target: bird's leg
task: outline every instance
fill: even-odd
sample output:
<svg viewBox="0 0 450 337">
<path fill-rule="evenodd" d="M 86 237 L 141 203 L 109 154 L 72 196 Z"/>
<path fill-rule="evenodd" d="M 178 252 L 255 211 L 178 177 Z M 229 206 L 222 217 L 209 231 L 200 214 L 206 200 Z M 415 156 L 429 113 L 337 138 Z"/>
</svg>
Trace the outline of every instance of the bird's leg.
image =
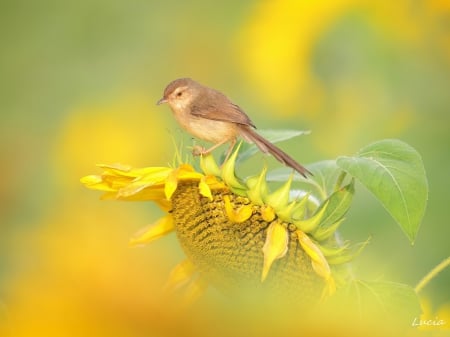
<svg viewBox="0 0 450 337">
<path fill-rule="evenodd" d="M 193 150 L 192 152 L 194 156 L 205 155 L 209 154 L 217 148 L 222 145 L 231 140 L 227 139 L 225 140 L 215 144 L 211 147 L 208 149 L 203 148 L 205 147 L 199 146 L 194 146 Z"/>
<path fill-rule="evenodd" d="M 226 162 L 229 158 L 236 143 L 236 138 L 231 138 L 233 139 L 227 139 L 218 143 L 217 143 L 210 148 L 208 149 L 203 148 L 205 147 L 198 146 L 194 146 L 192 153 L 195 156 L 203 155 L 207 155 L 209 154 L 217 148 L 222 145 L 230 141 L 230 145 L 226 153 L 226 154 L 225 158 L 223 162 Z"/>
<path fill-rule="evenodd" d="M 223 162 L 224 163 L 228 160 L 236 143 L 236 138 L 232 138 L 230 141 L 230 145 L 227 151 L 226 156 Z"/>
</svg>

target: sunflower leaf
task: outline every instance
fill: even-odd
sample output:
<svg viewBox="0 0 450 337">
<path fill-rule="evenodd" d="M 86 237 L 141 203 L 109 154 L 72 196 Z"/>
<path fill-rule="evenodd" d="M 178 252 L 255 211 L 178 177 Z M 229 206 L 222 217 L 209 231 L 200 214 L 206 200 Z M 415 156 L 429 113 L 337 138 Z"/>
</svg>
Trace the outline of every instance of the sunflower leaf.
<svg viewBox="0 0 450 337">
<path fill-rule="evenodd" d="M 368 190 L 372 192 L 400 226 L 413 244 L 425 211 L 428 193 L 428 185 L 424 167 L 419 153 L 409 145 L 399 140 L 390 139 L 376 142 L 361 149 L 357 155 L 352 157 L 339 157 L 336 162 L 339 167 L 360 181 Z"/>
<path fill-rule="evenodd" d="M 419 317 L 421 311 L 419 299 L 413 288 L 408 285 L 398 283 L 382 281 L 365 281 L 356 279 L 351 281 L 344 287 L 338 291 L 336 299 L 341 300 L 349 307 L 356 311 L 355 314 L 361 317 L 367 317 L 371 315 L 379 318 L 383 317 L 394 323 L 398 324 L 402 326 L 409 325 L 414 317 Z"/>
</svg>

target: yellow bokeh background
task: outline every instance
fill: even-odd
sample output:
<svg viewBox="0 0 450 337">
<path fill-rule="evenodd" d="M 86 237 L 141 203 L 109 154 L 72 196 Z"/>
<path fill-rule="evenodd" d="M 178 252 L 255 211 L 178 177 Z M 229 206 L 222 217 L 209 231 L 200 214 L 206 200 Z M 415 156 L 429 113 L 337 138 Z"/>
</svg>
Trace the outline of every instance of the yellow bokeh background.
<svg viewBox="0 0 450 337">
<path fill-rule="evenodd" d="M 100 201 L 97 193 L 84 189 L 78 178 L 96 172 L 95 163 L 120 163 L 135 166 L 165 166 L 174 159 L 174 141 L 192 145 L 191 138 L 179 130 L 167 107 L 154 105 L 168 82 L 178 77 L 189 76 L 226 93 L 249 114 L 259 128 L 291 128 L 312 130 L 312 134 L 281 145 L 303 164 L 352 154 L 372 141 L 385 138 L 399 138 L 411 144 L 422 154 L 430 185 L 429 206 L 414 246 L 410 245 L 400 229 L 368 192 L 358 185 L 355 202 L 342 229 L 343 237 L 360 243 L 371 236 L 371 243 L 353 265 L 360 277 L 405 283 L 414 286 L 429 270 L 448 255 L 448 215 L 450 120 L 450 4 L 445 0 L 357 1 L 310 1 L 276 0 L 214 3 L 201 0 L 192 2 L 118 1 L 113 3 L 103 0 L 65 2 L 45 1 L 20 1 L 2 4 L 0 15 L 2 49 L 0 67 L 0 154 L 2 159 L 0 193 L 0 336 L 225 336 L 239 331 L 246 335 L 271 335 L 254 321 L 243 321 L 233 314 L 233 302 L 210 289 L 190 310 L 178 308 L 177 298 L 166 298 L 161 291 L 169 271 L 184 257 L 174 234 L 145 247 L 129 248 L 128 239 L 141 228 L 156 220 L 162 213 L 151 204 Z M 447 269 L 424 290 L 430 312 L 437 313 L 450 302 L 450 275 Z M 285 328 L 282 333 L 295 336 L 299 330 Z M 418 331 L 407 326 L 404 331 L 412 336 Z M 227 326 L 217 332 L 220 323 Z"/>
</svg>

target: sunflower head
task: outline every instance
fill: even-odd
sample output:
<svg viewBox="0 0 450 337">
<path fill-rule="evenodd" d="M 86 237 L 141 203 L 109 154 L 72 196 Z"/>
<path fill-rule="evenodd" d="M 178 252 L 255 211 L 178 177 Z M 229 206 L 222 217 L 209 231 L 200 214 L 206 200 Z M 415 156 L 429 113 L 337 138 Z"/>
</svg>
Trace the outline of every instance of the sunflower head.
<svg viewBox="0 0 450 337">
<path fill-rule="evenodd" d="M 165 211 L 166 215 L 131 239 L 131 245 L 148 243 L 174 231 L 187 258 L 173 269 L 166 286 L 168 290 L 186 286 L 186 293 L 192 299 L 201 294 L 208 284 L 228 293 L 238 293 L 244 289 L 260 290 L 264 293 L 306 302 L 317 301 L 332 295 L 342 281 L 337 266 L 352 258 L 347 245 L 337 239 L 335 232 L 342 220 L 353 193 L 353 181 L 343 187 L 337 186 L 333 192 L 320 198 L 304 190 L 295 190 L 291 187 L 294 181 L 304 179 L 291 174 L 279 188 L 272 190 L 267 180 L 267 169 L 263 168 L 259 174 L 245 179 L 238 178 L 235 169 L 239 146 L 229 159 L 220 168 L 211 154 L 200 158 L 200 169 L 196 170 L 190 164 L 180 164 L 175 167 L 158 167 L 136 168 L 120 165 L 99 165 L 103 170 L 102 174 L 86 176 L 81 180 L 88 188 L 104 191 L 103 199 L 128 200 L 142 200 L 155 202 Z"/>
</svg>

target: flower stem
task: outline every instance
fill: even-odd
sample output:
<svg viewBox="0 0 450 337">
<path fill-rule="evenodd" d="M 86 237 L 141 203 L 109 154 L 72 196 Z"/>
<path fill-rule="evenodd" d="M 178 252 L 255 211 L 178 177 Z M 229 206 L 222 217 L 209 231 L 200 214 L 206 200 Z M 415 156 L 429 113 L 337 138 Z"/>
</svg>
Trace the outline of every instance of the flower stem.
<svg viewBox="0 0 450 337">
<path fill-rule="evenodd" d="M 448 257 L 431 270 L 428 274 L 424 276 L 421 280 L 416 286 L 415 288 L 415 292 L 418 293 L 434 278 L 443 270 L 448 266 L 450 265 L 450 257 Z"/>
</svg>

